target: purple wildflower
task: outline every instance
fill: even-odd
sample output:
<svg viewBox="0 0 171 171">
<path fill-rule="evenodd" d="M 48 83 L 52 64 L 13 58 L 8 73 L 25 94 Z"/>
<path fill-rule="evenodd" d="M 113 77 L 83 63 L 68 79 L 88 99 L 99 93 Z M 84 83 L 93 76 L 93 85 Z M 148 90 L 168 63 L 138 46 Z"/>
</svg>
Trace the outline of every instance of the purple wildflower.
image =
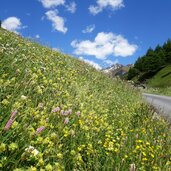
<svg viewBox="0 0 171 171">
<path fill-rule="evenodd" d="M 68 124 L 69 122 L 69 118 L 67 116 L 64 121 L 64 124 Z"/>
<path fill-rule="evenodd" d="M 60 111 L 60 107 L 57 107 L 53 109 L 52 112 L 55 113 Z"/>
<path fill-rule="evenodd" d="M 14 121 L 10 118 L 5 126 L 4 130 L 7 130 L 5 131 L 9 130 L 9 129 L 11 126 L 13 122 Z"/>
<path fill-rule="evenodd" d="M 18 111 L 16 110 L 12 112 L 11 115 L 10 119 L 13 120 L 16 115 Z"/>
<path fill-rule="evenodd" d="M 42 132 L 45 128 L 46 127 L 42 126 L 38 128 L 37 129 L 35 135 L 36 133 L 36 135 Z"/>
</svg>

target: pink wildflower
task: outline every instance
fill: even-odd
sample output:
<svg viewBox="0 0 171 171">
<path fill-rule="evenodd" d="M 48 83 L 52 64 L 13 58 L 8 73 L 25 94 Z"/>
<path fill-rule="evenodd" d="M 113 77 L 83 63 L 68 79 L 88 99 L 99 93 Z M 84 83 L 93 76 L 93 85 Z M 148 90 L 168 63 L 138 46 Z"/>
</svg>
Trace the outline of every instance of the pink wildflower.
<svg viewBox="0 0 171 171">
<path fill-rule="evenodd" d="M 46 127 L 42 126 L 38 128 L 37 129 L 35 135 L 36 133 L 36 135 L 42 132 L 45 128 Z"/>
<path fill-rule="evenodd" d="M 66 111 L 62 114 L 65 116 L 69 115 L 69 111 Z"/>
<path fill-rule="evenodd" d="M 14 121 L 10 118 L 5 126 L 4 130 L 7 130 L 5 131 L 9 130 L 9 129 L 11 126 L 13 122 Z"/>
<path fill-rule="evenodd" d="M 63 115 L 65 114 L 65 111 L 63 110 L 61 110 L 60 114 Z"/>
<path fill-rule="evenodd" d="M 11 115 L 10 119 L 13 120 L 16 115 L 18 111 L 16 110 L 12 112 Z"/>
<path fill-rule="evenodd" d="M 79 111 L 77 111 L 76 114 L 78 116 L 80 116 L 81 112 Z"/>
<path fill-rule="evenodd" d="M 69 113 L 71 116 L 72 112 L 72 109 L 69 109 L 68 111 L 68 115 Z"/>
<path fill-rule="evenodd" d="M 65 117 L 64 124 L 68 124 L 69 122 L 69 118 L 67 117 L 66 119 Z"/>
<path fill-rule="evenodd" d="M 55 113 L 60 111 L 60 107 L 57 107 L 53 109 L 52 112 Z"/>
</svg>

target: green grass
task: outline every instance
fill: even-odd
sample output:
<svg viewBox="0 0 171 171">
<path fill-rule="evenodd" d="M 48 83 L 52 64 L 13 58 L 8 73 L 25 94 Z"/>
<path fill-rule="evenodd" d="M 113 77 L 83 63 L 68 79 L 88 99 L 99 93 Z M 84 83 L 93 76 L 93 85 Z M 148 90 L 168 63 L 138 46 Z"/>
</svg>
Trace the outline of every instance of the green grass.
<svg viewBox="0 0 171 171">
<path fill-rule="evenodd" d="M 67 170 L 108 171 L 112 170 L 121 171 L 125 171 L 129 170 L 131 164 L 136 166 L 137 170 L 157 170 L 168 171 L 171 167 L 171 150 L 170 146 L 171 138 L 171 133 L 169 124 L 162 119 L 157 119 L 153 118 L 153 112 L 142 102 L 141 95 L 130 87 L 121 81 L 112 80 L 93 68 L 83 62 L 68 56 L 51 50 L 51 49 L 29 41 L 7 31 L 0 29 L 0 131 L 0 170 L 5 171 L 54 171 Z M 8 127 L 6 125 L 9 120 L 12 124 Z M 14 110 L 16 115 L 14 117 Z"/>
<path fill-rule="evenodd" d="M 147 92 L 155 94 L 157 94 L 171 96 L 171 66 L 169 66 L 171 65 L 167 66 L 159 71 L 153 78 L 149 80 L 148 84 L 148 88 Z"/>
<path fill-rule="evenodd" d="M 171 96 L 171 87 L 159 88 L 154 88 L 150 87 L 146 90 L 144 91 L 148 93 L 163 95 L 170 96 Z"/>
<path fill-rule="evenodd" d="M 168 66 L 162 69 L 150 80 L 148 84 L 152 87 L 163 88 L 171 86 L 171 66 Z"/>
</svg>

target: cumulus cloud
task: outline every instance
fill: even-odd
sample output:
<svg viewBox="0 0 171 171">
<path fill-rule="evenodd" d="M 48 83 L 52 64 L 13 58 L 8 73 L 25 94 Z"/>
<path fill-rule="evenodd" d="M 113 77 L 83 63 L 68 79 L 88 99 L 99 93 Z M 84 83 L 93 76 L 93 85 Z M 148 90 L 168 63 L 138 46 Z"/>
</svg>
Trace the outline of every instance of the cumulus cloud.
<svg viewBox="0 0 171 171">
<path fill-rule="evenodd" d="M 64 6 L 65 6 L 66 10 L 72 13 L 75 13 L 76 9 L 76 3 L 74 2 L 70 2 L 69 4 L 65 4 L 65 0 L 39 0 L 37 1 L 41 2 L 44 8 L 49 8 L 47 9 L 52 8 L 54 8 L 61 5 Z"/>
<path fill-rule="evenodd" d="M 67 11 L 72 12 L 70 13 L 75 13 L 76 11 L 76 3 L 75 2 L 71 2 L 69 5 L 65 5 Z"/>
<path fill-rule="evenodd" d="M 61 32 L 66 33 L 68 29 L 65 27 L 65 23 L 64 18 L 61 17 L 56 14 L 58 14 L 57 10 L 51 10 L 46 12 L 47 19 L 51 21 L 52 23 L 53 28 L 58 31 Z"/>
<path fill-rule="evenodd" d="M 91 14 L 95 15 L 101 12 L 106 8 L 111 8 L 113 10 L 120 9 L 118 8 L 124 7 L 124 5 L 123 0 L 97 0 L 97 4 L 96 6 L 92 5 L 89 7 L 89 10 Z"/>
<path fill-rule="evenodd" d="M 8 18 L 3 21 L 2 22 L 2 28 L 6 29 L 13 32 L 18 33 L 19 30 L 25 27 L 22 26 L 22 24 L 19 18 L 15 17 L 10 17 Z"/>
<path fill-rule="evenodd" d="M 126 39 L 121 35 L 117 35 L 110 32 L 109 33 L 101 32 L 99 33 L 98 33 L 94 40 L 95 41 L 86 40 L 82 41 L 74 40 L 71 42 L 71 45 L 74 49 L 75 47 L 74 54 L 78 55 L 82 55 L 95 56 L 96 58 L 104 60 L 105 58 L 106 60 L 109 55 L 125 57 L 133 55 L 136 51 L 138 47 L 138 46 L 134 44 L 130 44 L 127 39 Z"/>
<path fill-rule="evenodd" d="M 65 4 L 65 0 L 37 0 L 40 1 L 45 8 L 52 8 L 56 7 L 60 5 L 64 5 Z"/>
<path fill-rule="evenodd" d="M 83 31 L 82 29 L 82 33 L 89 33 L 93 32 L 94 28 L 95 30 L 95 25 L 94 24 L 92 25 L 87 26 Z"/>
<path fill-rule="evenodd" d="M 84 57 L 79 57 L 79 59 L 92 66 L 98 70 L 102 69 L 102 67 L 97 63 L 93 61 L 86 59 L 82 58 Z"/>
</svg>

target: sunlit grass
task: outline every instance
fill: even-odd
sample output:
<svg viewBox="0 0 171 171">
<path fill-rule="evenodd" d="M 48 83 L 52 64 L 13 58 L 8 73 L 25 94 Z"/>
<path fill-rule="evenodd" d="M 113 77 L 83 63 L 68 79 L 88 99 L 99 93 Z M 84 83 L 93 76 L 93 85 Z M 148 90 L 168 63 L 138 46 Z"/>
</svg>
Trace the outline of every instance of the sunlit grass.
<svg viewBox="0 0 171 171">
<path fill-rule="evenodd" d="M 159 88 L 163 89 L 171 86 L 171 66 L 169 65 L 159 71 L 155 76 L 151 79 L 150 80 L 148 83 L 150 87 Z"/>
<path fill-rule="evenodd" d="M 155 94 L 162 95 L 171 96 L 171 87 L 158 88 L 154 88 L 150 87 L 149 88 L 145 90 L 145 92 Z"/>
<path fill-rule="evenodd" d="M 142 103 L 141 95 L 130 87 L 121 81 L 113 80 L 108 78 L 83 62 L 41 46 L 35 43 L 25 40 L 20 37 L 1 29 L 0 32 L 0 134 L 0 170 L 7 171 L 13 170 L 16 171 L 37 171 L 84 170 L 92 171 L 101 170 L 110 170 L 127 171 L 131 167 L 135 166 L 138 170 L 169 170 L 171 167 L 171 150 L 170 146 L 171 138 L 169 125 L 163 119 L 159 120 L 153 118 L 153 113 L 147 106 Z"/>
</svg>

